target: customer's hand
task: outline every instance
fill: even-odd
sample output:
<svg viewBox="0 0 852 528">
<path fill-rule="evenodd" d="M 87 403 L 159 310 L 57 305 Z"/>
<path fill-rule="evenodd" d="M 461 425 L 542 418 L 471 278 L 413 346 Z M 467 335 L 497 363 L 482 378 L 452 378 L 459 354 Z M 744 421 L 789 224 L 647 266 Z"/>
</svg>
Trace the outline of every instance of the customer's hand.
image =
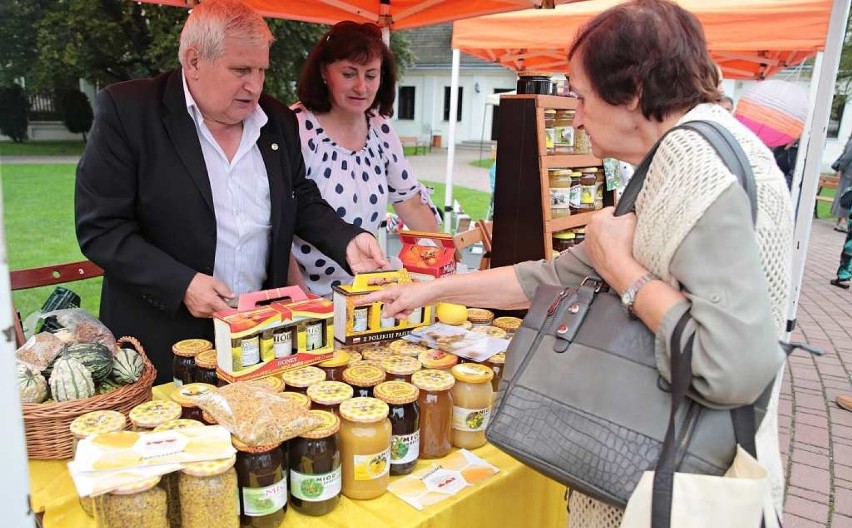
<svg viewBox="0 0 852 528">
<path fill-rule="evenodd" d="M 633 243 L 636 225 L 636 215 L 631 213 L 616 217 L 614 207 L 607 207 L 594 214 L 586 227 L 585 249 L 596 271 L 610 286 L 621 292 L 629 287 L 634 280 L 647 272 L 633 257 Z"/>
<path fill-rule="evenodd" d="M 346 261 L 353 273 L 369 272 L 388 268 L 389 264 L 385 256 L 374 237 L 367 233 L 361 233 L 351 240 L 347 246 L 346 251 Z"/>
<path fill-rule="evenodd" d="M 228 287 L 224 283 L 212 276 L 200 273 L 196 273 L 187 289 L 184 298 L 184 303 L 189 311 L 194 317 L 201 318 L 210 318 L 215 312 L 229 308 L 225 300 L 232 300 L 235 296 Z"/>
<path fill-rule="evenodd" d="M 383 302 L 382 317 L 394 317 L 398 319 L 407 318 L 415 309 L 435 303 L 435 291 L 440 280 L 417 282 L 392 286 L 369 294 L 358 299 L 358 304 L 368 304 L 374 302 Z"/>
</svg>

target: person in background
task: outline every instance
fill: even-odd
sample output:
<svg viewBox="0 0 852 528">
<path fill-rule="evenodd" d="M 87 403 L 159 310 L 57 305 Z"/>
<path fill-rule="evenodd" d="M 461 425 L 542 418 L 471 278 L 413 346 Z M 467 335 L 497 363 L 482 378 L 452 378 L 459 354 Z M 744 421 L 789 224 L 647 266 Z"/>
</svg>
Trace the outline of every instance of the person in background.
<svg viewBox="0 0 852 528">
<path fill-rule="evenodd" d="M 396 91 L 396 68 L 393 54 L 381 38 L 381 29 L 376 24 L 345 21 L 333 26 L 313 48 L 303 69 L 297 88 L 299 102 L 291 107 L 297 116 L 307 177 L 316 183 L 321 193 L 342 219 L 371 233 L 377 232 L 390 202 L 409 230 L 437 232 L 439 218 L 425 187 L 419 183 L 404 155 L 403 148 L 390 123 Z M 307 287 L 315 294 L 328 296 L 333 286 L 351 282 L 351 272 L 331 260 L 323 249 L 298 235 L 294 240 L 292 254 L 299 267 L 291 262 L 292 282 Z"/>
<path fill-rule="evenodd" d="M 732 98 L 728 96 L 723 95 L 720 99 L 718 104 L 730 113 L 734 113 L 734 102 Z"/>
<path fill-rule="evenodd" d="M 840 198 L 844 190 L 852 186 L 852 136 L 850 136 L 841 155 L 837 159 L 831 166 L 832 170 L 836 171 L 836 175 L 838 179 L 838 184 L 833 202 L 830 209 L 831 213 L 836 219 L 835 231 L 848 232 L 848 228 L 841 225 L 844 220 L 848 217 L 850 211 L 844 208 L 840 203 Z"/>
<path fill-rule="evenodd" d="M 374 237 L 363 229 L 342 221 L 304 174 L 295 116 L 284 104 L 262 93 L 273 37 L 261 15 L 237 0 L 206 0 L 192 9 L 180 34 L 179 69 L 153 77 L 110 85 L 98 94 L 94 126 L 77 169 L 75 204 L 77 238 L 84 255 L 105 270 L 99 316 L 116 336 L 133 335 L 141 341 L 158 372 L 157 383 L 171 381 L 172 344 L 185 338 L 213 338 L 212 315 L 243 293 L 287 284 L 289 254 L 294 234 L 314 243 L 343 268 L 359 271 L 373 270 L 388 265 Z"/>
<path fill-rule="evenodd" d="M 787 144 L 772 148 L 772 152 L 777 165 L 784 175 L 788 189 L 792 189 L 792 186 L 799 146 L 799 140 L 797 139 Z"/>
<path fill-rule="evenodd" d="M 587 226 L 585 241 L 551 261 L 536 261 L 425 282 L 395 286 L 366 296 L 362 302 L 384 302 L 384 316 L 406 317 L 414 309 L 440 301 L 506 309 L 526 308 L 539 285 L 552 283 L 574 288 L 594 270 L 625 299 L 625 305 L 656 334 L 656 357 L 660 375 L 669 380 L 670 342 L 676 323 L 684 316 L 694 343 L 692 365 L 694 373 L 693 388 L 708 403 L 731 407 L 753 403 L 767 387 L 773 386 L 772 397 L 756 437 L 758 460 L 768 471 L 772 494 L 779 516 L 783 497 L 783 474 L 778 443 L 777 408 L 785 355 L 777 340 L 785 334 L 793 218 L 789 192 L 767 146 L 719 104 L 718 77 L 698 18 L 669 0 L 633 0 L 617 4 L 587 22 L 578 32 L 568 54 L 573 91 L 579 95 L 574 124 L 590 135 L 593 153 L 598 158 L 610 157 L 638 165 L 662 137 L 636 202 L 635 213 L 616 217 L 611 206 L 595 213 Z M 757 222 L 752 221 L 749 197 L 710 144 L 694 131 L 681 129 L 665 134 L 675 126 L 693 120 L 711 120 L 730 130 L 751 162 L 757 191 Z M 569 497 L 569 526 L 616 527 L 620 523 L 622 511 L 575 492 Z"/>
</svg>

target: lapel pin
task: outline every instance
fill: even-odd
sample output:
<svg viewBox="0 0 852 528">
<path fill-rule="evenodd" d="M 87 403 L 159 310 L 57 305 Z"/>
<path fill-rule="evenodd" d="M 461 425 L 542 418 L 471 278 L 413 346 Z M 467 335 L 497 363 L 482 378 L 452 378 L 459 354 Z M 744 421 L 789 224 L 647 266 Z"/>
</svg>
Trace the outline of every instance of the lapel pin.
<svg viewBox="0 0 852 528">
<path fill-rule="evenodd" d="M 273 151 L 277 151 L 278 149 L 279 148 L 277 143 L 273 143 L 271 144 L 271 148 Z"/>
</svg>

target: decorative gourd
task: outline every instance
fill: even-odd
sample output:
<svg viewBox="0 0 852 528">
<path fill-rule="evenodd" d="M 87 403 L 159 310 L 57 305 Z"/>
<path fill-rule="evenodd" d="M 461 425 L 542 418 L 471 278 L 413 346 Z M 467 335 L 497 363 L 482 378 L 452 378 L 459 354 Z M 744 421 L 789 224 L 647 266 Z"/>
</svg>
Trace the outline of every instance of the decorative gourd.
<svg viewBox="0 0 852 528">
<path fill-rule="evenodd" d="M 95 343 L 79 343 L 68 346 L 61 354 L 62 357 L 70 357 L 79 361 L 89 370 L 95 383 L 105 379 L 110 375 L 113 369 L 113 355 L 110 349 L 103 345 Z"/>
<path fill-rule="evenodd" d="M 141 378 L 144 368 L 144 364 L 140 355 L 134 350 L 127 348 L 121 348 L 115 356 L 111 378 L 121 384 L 127 384 L 135 382 Z"/>
<path fill-rule="evenodd" d="M 47 386 L 47 382 L 43 376 L 26 365 L 22 363 L 18 363 L 16 368 L 20 397 L 22 403 L 41 403 L 48 397 Z"/>
<path fill-rule="evenodd" d="M 98 384 L 97 389 L 98 394 L 104 394 L 110 392 L 119 388 L 122 384 L 116 381 L 111 378 L 107 378 Z"/>
<path fill-rule="evenodd" d="M 91 397 L 95 394 L 95 388 L 90 371 L 79 361 L 70 357 L 61 357 L 55 361 L 52 373 L 50 377 L 50 387 L 53 398 L 58 402 L 68 401 Z"/>
</svg>

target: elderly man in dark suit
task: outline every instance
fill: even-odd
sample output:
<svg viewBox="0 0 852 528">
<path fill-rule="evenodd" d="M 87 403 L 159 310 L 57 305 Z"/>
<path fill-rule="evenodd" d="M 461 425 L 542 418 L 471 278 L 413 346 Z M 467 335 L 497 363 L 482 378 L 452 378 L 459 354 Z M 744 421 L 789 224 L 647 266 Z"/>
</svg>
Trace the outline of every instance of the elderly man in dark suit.
<svg viewBox="0 0 852 528">
<path fill-rule="evenodd" d="M 99 317 L 117 335 L 133 335 L 141 340 L 158 371 L 158 382 L 171 380 L 171 344 L 184 338 L 212 338 L 213 326 L 209 318 L 241 293 L 286 285 L 290 249 L 294 232 L 354 272 L 373 270 L 388 264 L 372 235 L 341 220 L 321 196 L 313 182 L 306 179 L 295 116 L 283 103 L 261 94 L 273 36 L 260 15 L 237 0 L 207 0 L 192 10 L 182 31 L 179 54 L 181 68 L 152 79 L 135 80 L 106 87 L 98 96 L 95 123 L 86 149 L 78 165 L 75 198 L 77 236 L 83 253 L 105 270 Z"/>
</svg>

